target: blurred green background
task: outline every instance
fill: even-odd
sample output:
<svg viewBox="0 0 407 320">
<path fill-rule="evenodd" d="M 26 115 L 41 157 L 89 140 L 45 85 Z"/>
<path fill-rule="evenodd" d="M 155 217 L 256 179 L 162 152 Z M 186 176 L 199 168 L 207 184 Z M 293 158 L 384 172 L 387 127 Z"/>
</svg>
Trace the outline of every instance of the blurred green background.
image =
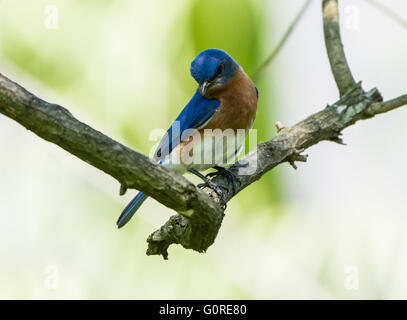
<svg viewBox="0 0 407 320">
<path fill-rule="evenodd" d="M 128 226 L 118 231 L 114 224 L 123 207 L 135 194 L 131 189 L 125 197 L 118 197 L 119 186 L 116 181 L 54 146 L 38 138 L 0 115 L 0 149 L 4 150 L 0 162 L 0 212 L 3 222 L 0 227 L 0 298 L 103 299 L 196 298 L 229 299 L 302 298 L 366 298 L 407 297 L 403 285 L 407 280 L 402 268 L 405 264 L 404 210 L 403 193 L 397 191 L 405 173 L 383 170 L 394 166 L 377 156 L 364 138 L 397 127 L 390 116 L 376 124 L 376 133 L 364 127 L 352 131 L 347 138 L 355 146 L 344 149 L 326 144 L 312 149 L 313 158 L 296 173 L 284 165 L 272 171 L 241 193 L 229 204 L 225 220 L 216 242 L 204 255 L 176 246 L 170 248 L 168 261 L 145 255 L 147 237 L 174 213 L 150 198 Z M 189 73 L 190 62 L 202 50 L 215 47 L 225 50 L 251 75 L 265 58 L 304 1 L 221 0 L 133 1 L 56 0 L 52 1 L 4 0 L 0 2 L 0 71 L 42 98 L 65 106 L 78 118 L 138 151 L 148 154 L 155 141 L 149 141 L 149 132 L 156 128 L 167 128 L 193 94 L 196 85 Z M 259 141 L 270 139 L 275 133 L 274 122 L 280 120 L 289 125 L 335 100 L 336 93 L 323 48 L 319 1 L 315 1 L 300 26 L 278 58 L 256 82 L 260 93 L 259 110 L 255 123 Z M 344 33 L 350 47 L 355 49 L 351 61 L 359 77 L 383 86 L 391 95 L 390 81 L 384 76 L 377 80 L 368 65 L 376 63 L 388 71 L 390 80 L 398 71 L 389 70 L 384 61 L 364 61 L 358 40 L 372 25 L 362 12 L 372 9 L 350 0 L 344 3 L 345 19 L 356 7 L 359 23 L 356 29 L 346 27 Z M 387 181 L 394 189 L 377 197 L 373 191 L 386 180 L 379 173 L 371 180 L 372 172 L 387 172 Z M 387 20 L 389 30 L 405 34 Z M 405 130 L 397 133 L 400 140 L 407 137 Z M 402 142 L 391 140 L 400 149 Z M 379 145 L 388 145 L 388 141 L 378 141 Z M 390 208 L 393 216 L 384 215 Z M 374 158 L 368 166 L 364 160 Z M 399 53 L 402 62 L 404 49 Z M 389 5 L 401 4 L 394 0 Z"/>
</svg>

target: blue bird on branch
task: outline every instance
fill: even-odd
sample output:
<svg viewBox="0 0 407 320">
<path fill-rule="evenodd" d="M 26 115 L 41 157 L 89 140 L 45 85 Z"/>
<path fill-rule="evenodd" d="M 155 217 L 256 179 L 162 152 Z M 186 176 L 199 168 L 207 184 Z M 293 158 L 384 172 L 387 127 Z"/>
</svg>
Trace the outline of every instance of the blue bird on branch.
<svg viewBox="0 0 407 320">
<path fill-rule="evenodd" d="M 217 174 L 222 174 L 233 180 L 233 175 L 221 166 L 230 163 L 243 147 L 246 136 L 253 124 L 257 111 L 258 91 L 252 81 L 238 64 L 224 51 L 217 49 L 207 49 L 199 54 L 191 63 L 190 72 L 198 84 L 198 88 L 193 96 L 167 131 L 160 142 L 154 156 L 154 160 L 169 169 L 182 174 L 190 172 L 200 177 L 205 183 L 198 186 L 207 186 L 213 189 L 223 199 L 222 190 L 215 184 L 199 172 L 212 168 L 218 169 Z M 148 197 L 145 193 L 140 192 L 124 209 L 117 222 L 119 229 L 125 225 Z"/>
</svg>

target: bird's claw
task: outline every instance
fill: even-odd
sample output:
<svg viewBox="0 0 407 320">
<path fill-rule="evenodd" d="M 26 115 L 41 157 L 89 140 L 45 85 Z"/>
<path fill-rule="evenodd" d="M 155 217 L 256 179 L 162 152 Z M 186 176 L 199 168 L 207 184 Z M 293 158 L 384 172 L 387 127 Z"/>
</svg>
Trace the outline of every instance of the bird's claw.
<svg viewBox="0 0 407 320">
<path fill-rule="evenodd" d="M 234 196 L 237 192 L 237 182 L 239 182 L 238 178 L 235 173 L 232 172 L 222 167 L 218 166 L 214 167 L 214 169 L 218 170 L 215 172 L 211 172 L 206 175 L 206 177 L 212 177 L 220 175 L 223 176 L 230 181 L 231 185 L 232 183 L 233 194 Z"/>
<path fill-rule="evenodd" d="M 214 191 L 215 191 L 218 196 L 219 196 L 221 207 L 225 210 L 227 206 L 226 201 L 226 199 L 224 193 L 220 187 L 215 183 L 208 179 L 209 180 L 205 180 L 205 182 L 197 185 L 198 188 L 203 188 L 208 187 Z"/>
</svg>

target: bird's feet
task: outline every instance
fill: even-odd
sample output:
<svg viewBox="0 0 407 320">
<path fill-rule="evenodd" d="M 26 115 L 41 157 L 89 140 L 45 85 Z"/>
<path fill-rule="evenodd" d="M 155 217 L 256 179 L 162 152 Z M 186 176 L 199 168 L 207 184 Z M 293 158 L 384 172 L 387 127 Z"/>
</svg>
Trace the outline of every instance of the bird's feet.
<svg viewBox="0 0 407 320">
<path fill-rule="evenodd" d="M 226 203 L 226 199 L 224 193 L 220 187 L 221 186 L 219 186 L 206 177 L 205 177 L 201 179 L 205 180 L 204 181 L 204 183 L 198 184 L 197 187 L 199 188 L 203 188 L 208 187 L 216 192 L 216 193 L 219 197 L 221 206 L 223 209 L 226 209 L 227 204 Z"/>
<path fill-rule="evenodd" d="M 213 182 L 206 176 L 205 176 L 196 170 L 195 169 L 191 169 L 188 171 L 202 179 L 205 182 L 196 186 L 199 188 L 203 188 L 208 187 L 216 192 L 216 193 L 219 197 L 221 206 L 224 209 L 226 209 L 226 199 L 224 193 L 221 188 L 217 184 Z"/>
<path fill-rule="evenodd" d="M 219 176 L 219 175 L 223 176 L 232 184 L 233 194 L 234 196 L 237 192 L 237 182 L 239 182 L 238 178 L 235 173 L 232 172 L 223 167 L 218 166 L 212 167 L 217 170 L 216 172 L 212 172 L 207 174 L 206 177 L 210 177 Z M 243 166 L 245 166 L 244 163 Z"/>
</svg>

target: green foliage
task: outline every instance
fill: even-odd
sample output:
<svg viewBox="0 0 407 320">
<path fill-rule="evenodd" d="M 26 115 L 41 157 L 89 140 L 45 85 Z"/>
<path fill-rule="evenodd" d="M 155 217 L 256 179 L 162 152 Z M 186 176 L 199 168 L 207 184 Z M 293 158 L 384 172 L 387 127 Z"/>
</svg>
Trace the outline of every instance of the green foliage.
<svg viewBox="0 0 407 320">
<path fill-rule="evenodd" d="M 50 50 L 44 54 L 38 51 L 33 45 L 29 43 L 23 38 L 12 32 L 10 32 L 5 34 L 4 40 L 6 44 L 3 48 L 3 54 L 10 61 L 16 64 L 27 73 L 54 88 L 62 90 L 66 88 L 78 78 L 82 76 L 82 70 L 80 62 L 76 58 L 69 54 L 63 55 L 55 48 Z M 64 66 L 69 65 L 69 68 Z"/>
</svg>

